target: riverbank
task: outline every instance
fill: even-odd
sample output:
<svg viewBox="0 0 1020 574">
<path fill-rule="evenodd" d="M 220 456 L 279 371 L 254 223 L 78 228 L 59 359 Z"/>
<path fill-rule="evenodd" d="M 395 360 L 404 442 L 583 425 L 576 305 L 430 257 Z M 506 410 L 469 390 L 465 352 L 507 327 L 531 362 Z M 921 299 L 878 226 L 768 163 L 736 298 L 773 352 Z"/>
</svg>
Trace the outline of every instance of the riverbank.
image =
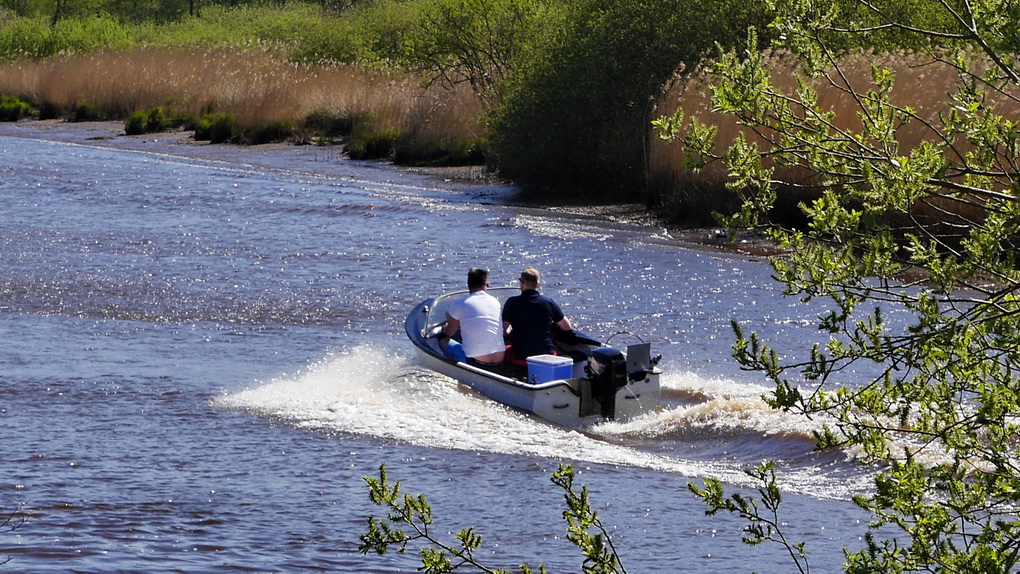
<svg viewBox="0 0 1020 574">
<path fill-rule="evenodd" d="M 24 120 L 6 125 L 23 136 L 86 145 L 101 145 L 119 149 L 214 159 L 220 154 L 246 153 L 257 149 L 262 157 L 268 158 L 276 152 L 304 148 L 311 151 L 312 160 L 304 162 L 303 169 L 316 170 L 323 164 L 350 160 L 345 156 L 341 145 L 319 146 L 299 146 L 292 143 L 275 143 L 250 146 L 231 144 L 214 144 L 195 140 L 191 131 L 177 131 L 138 135 L 126 135 L 123 122 L 111 121 L 85 122 L 70 122 L 59 120 Z M 742 233 L 733 241 L 722 228 L 685 228 L 672 225 L 653 210 L 644 205 L 635 203 L 615 204 L 566 205 L 562 203 L 542 201 L 532 194 L 511 193 L 498 196 L 498 201 L 580 217 L 622 224 L 658 227 L 669 240 L 701 248 L 758 257 L 776 256 L 781 251 L 759 234 L 751 232 Z M 410 174 L 426 177 L 434 181 L 469 186 L 503 186 L 512 187 L 512 183 L 482 166 L 428 167 L 405 167 L 378 160 L 359 160 L 357 165 L 367 165 L 392 171 L 396 174 Z M 280 166 L 299 167 L 290 154 L 280 153 L 274 161 Z"/>
</svg>

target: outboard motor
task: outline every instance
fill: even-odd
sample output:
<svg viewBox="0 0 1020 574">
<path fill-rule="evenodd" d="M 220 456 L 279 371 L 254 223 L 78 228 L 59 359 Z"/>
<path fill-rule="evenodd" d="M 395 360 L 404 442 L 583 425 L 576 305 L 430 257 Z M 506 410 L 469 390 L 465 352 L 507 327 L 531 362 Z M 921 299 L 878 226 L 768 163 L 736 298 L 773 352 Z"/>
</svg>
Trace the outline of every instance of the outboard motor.
<svg viewBox="0 0 1020 574">
<path fill-rule="evenodd" d="M 585 370 L 591 383 L 592 395 L 599 403 L 601 407 L 601 415 L 606 418 L 613 419 L 615 414 L 615 400 L 617 391 L 627 384 L 627 365 L 623 354 L 618 350 L 608 347 L 599 347 L 591 350 L 587 366 Z"/>
</svg>

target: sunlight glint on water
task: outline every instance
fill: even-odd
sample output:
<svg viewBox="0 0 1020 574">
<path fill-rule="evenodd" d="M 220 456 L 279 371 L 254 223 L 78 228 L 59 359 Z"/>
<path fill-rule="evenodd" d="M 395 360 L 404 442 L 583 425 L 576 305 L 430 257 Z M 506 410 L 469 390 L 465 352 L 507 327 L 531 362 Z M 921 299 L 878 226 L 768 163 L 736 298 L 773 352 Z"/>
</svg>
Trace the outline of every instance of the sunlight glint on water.
<svg viewBox="0 0 1020 574">
<path fill-rule="evenodd" d="M 446 182 L 372 163 L 349 162 L 311 147 L 198 146 L 179 135 L 129 138 L 118 135 L 121 125 L 0 124 L 0 349 L 0 430 L 7 440 L 0 461 L 0 510 L 24 503 L 34 516 L 17 534 L 0 534 L 0 549 L 18 572 L 50 571 L 54 565 L 79 572 L 414 572 L 414 555 L 360 556 L 357 537 L 371 508 L 362 480 L 383 465 L 411 491 L 425 493 L 449 527 L 477 525 L 486 535 L 488 554 L 500 568 L 543 561 L 555 572 L 578 571 L 581 558 L 563 539 L 562 497 L 548 482 L 558 463 L 574 463 L 633 572 L 789 571 L 787 559 L 778 547 L 744 547 L 736 518 L 706 516 L 685 485 L 712 475 L 746 486 L 743 470 L 767 457 L 779 460 L 790 520 L 816 554 L 813 571 L 835 571 L 843 544 L 860 546 L 860 513 L 846 499 L 868 476 L 846 453 L 812 453 L 809 423 L 768 410 L 758 397 L 765 388 L 730 360 L 731 318 L 753 331 L 807 343 L 815 334 L 804 320 L 818 314 L 780 296 L 761 261 L 682 248 L 665 231 L 504 205 L 513 189 Z M 545 287 L 577 325 L 597 336 L 637 333 L 665 357 L 661 411 L 625 424 L 607 423 L 582 432 L 555 427 L 490 402 L 421 367 L 403 331 L 403 319 L 414 303 L 443 291 L 461 289 L 468 267 L 488 266 L 495 286 L 511 284 L 524 265 L 537 265 L 546 277 Z"/>
</svg>

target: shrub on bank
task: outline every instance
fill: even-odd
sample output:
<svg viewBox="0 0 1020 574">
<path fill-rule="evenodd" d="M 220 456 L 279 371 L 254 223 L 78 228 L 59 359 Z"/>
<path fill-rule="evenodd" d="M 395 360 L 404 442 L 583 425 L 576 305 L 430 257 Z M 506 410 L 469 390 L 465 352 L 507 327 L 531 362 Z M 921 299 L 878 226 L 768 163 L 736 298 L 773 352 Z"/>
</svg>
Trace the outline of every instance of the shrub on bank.
<svg viewBox="0 0 1020 574">
<path fill-rule="evenodd" d="M 163 107 L 154 107 L 149 112 L 135 111 L 125 122 L 125 131 L 127 135 L 136 135 L 161 132 L 178 129 L 194 128 L 195 122 L 194 117 L 189 114 L 180 114 L 169 111 Z"/>
<path fill-rule="evenodd" d="M 435 142 L 419 142 L 402 135 L 395 143 L 393 154 L 394 162 L 401 165 L 428 166 L 447 166 L 484 165 L 486 161 L 485 139 L 479 138 L 460 138 Z"/>
<path fill-rule="evenodd" d="M 103 110 L 96 106 L 88 103 L 82 103 L 72 107 L 70 111 L 65 117 L 66 120 L 73 122 L 104 121 L 111 118 Z"/>
<path fill-rule="evenodd" d="M 220 113 L 213 113 L 202 116 L 198 121 L 195 128 L 194 139 L 200 141 L 208 141 L 211 143 L 225 143 L 231 140 L 235 136 L 237 129 L 237 120 L 236 116 Z"/>
<path fill-rule="evenodd" d="M 317 110 L 306 117 L 303 125 L 305 132 L 314 137 L 327 141 L 332 141 L 351 134 L 356 118 L 349 114 L 344 114 L 336 111 L 322 110 Z"/>
<path fill-rule="evenodd" d="M 32 106 L 16 97 L 6 96 L 0 96 L 0 121 L 13 122 L 31 116 L 33 112 Z"/>
<path fill-rule="evenodd" d="M 139 111 L 132 114 L 125 122 L 125 133 L 128 135 L 140 135 L 145 133 L 149 133 L 148 126 L 148 114 L 141 111 Z"/>
<path fill-rule="evenodd" d="M 237 130 L 235 137 L 230 140 L 234 143 L 252 145 L 259 145 L 269 143 L 285 142 L 292 139 L 298 131 L 297 125 L 292 122 L 284 121 L 272 121 L 253 127 L 244 128 Z"/>
<path fill-rule="evenodd" d="M 346 153 L 352 159 L 392 159 L 400 131 L 393 129 L 385 130 L 359 134 L 350 138 L 345 147 Z"/>
</svg>

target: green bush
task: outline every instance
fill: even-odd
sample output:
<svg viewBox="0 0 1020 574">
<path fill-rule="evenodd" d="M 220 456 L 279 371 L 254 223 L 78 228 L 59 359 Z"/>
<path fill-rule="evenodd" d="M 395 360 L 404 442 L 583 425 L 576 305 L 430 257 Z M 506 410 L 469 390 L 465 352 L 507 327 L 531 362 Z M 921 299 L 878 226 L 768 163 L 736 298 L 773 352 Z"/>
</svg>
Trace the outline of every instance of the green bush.
<svg viewBox="0 0 1020 574">
<path fill-rule="evenodd" d="M 396 143 L 399 137 L 399 131 L 394 129 L 365 133 L 352 137 L 345 147 L 346 154 L 352 159 L 388 159 L 393 157 Z"/>
<path fill-rule="evenodd" d="M 304 128 L 320 137 L 333 139 L 352 134 L 355 119 L 352 115 L 320 110 L 312 113 L 305 119 Z"/>
<path fill-rule="evenodd" d="M 974 39 L 970 34 L 959 34 L 956 28 L 960 22 L 942 3 L 925 0 L 898 0 L 894 2 L 884 2 L 878 11 L 873 5 L 857 0 L 833 0 L 830 10 L 838 10 L 840 20 L 853 24 L 836 29 L 816 28 L 819 38 L 824 39 L 834 54 L 843 50 L 861 48 L 878 51 L 903 49 L 924 51 L 934 45 L 949 45 L 959 41 L 966 45 Z M 926 38 L 918 34 L 921 29 L 937 32 Z M 855 28 L 866 32 L 848 33 Z M 995 13 L 996 8 L 988 7 L 988 12 Z M 890 25 L 890 21 L 896 21 L 899 25 Z M 1003 18 L 1010 17 L 1008 13 L 1003 13 Z"/>
<path fill-rule="evenodd" d="M 232 140 L 237 135 L 237 120 L 235 116 L 219 113 L 211 113 L 200 118 L 197 123 L 195 131 L 194 139 L 201 141 L 210 141 L 210 143 L 224 143 Z"/>
<path fill-rule="evenodd" d="M 164 131 L 172 127 L 172 121 L 165 111 L 163 107 L 155 107 L 147 114 L 146 121 L 146 130 L 149 132 L 155 132 Z"/>
<path fill-rule="evenodd" d="M 504 77 L 518 69 L 522 62 L 532 57 L 533 47 L 541 45 L 543 31 L 555 27 L 553 23 L 564 13 L 559 6 L 547 0 L 428 0 L 423 2 L 417 25 L 410 27 L 403 48 L 407 50 L 403 61 L 407 66 L 424 74 L 430 83 L 437 83 L 448 87 L 460 83 L 467 83 L 488 107 L 499 98 L 499 87 Z"/>
<path fill-rule="evenodd" d="M 285 141 L 294 137 L 297 132 L 297 126 L 291 122 L 279 121 L 273 121 L 263 125 L 239 130 L 234 140 L 237 143 L 255 145 Z"/>
<path fill-rule="evenodd" d="M 7 18 L 0 26 L 0 59 L 43 58 L 66 54 L 81 54 L 104 50 L 124 50 L 141 46 L 196 49 L 241 48 L 268 50 L 285 57 L 295 50 L 306 36 L 331 25 L 324 17 L 321 8 L 312 4 L 290 4 L 285 8 L 208 6 L 203 8 L 200 16 L 188 16 L 185 11 L 168 7 L 146 6 L 144 2 L 109 4 L 108 9 L 77 14 L 73 12 L 66 13 L 53 25 L 51 10 L 39 16 Z M 360 29 L 350 26 L 348 34 Z"/>
<path fill-rule="evenodd" d="M 97 106 L 86 103 L 75 105 L 66 117 L 67 121 L 76 122 L 101 121 L 108 119 L 108 114 Z"/>
<path fill-rule="evenodd" d="M 148 114 L 141 111 L 136 111 L 129 116 L 125 121 L 125 133 L 128 135 L 139 135 L 147 133 L 147 124 Z"/>
<path fill-rule="evenodd" d="M 309 115 L 295 132 L 294 138 L 299 144 L 330 145 L 339 143 L 345 139 L 349 139 L 353 133 L 357 124 L 363 124 L 374 120 L 367 114 L 354 114 L 320 110 Z"/>
<path fill-rule="evenodd" d="M 131 114 L 125 122 L 125 131 L 127 135 L 137 135 L 147 133 L 163 132 L 168 130 L 185 128 L 194 126 L 195 122 L 191 115 L 174 113 L 163 107 L 154 107 L 149 112 L 137 111 Z"/>
<path fill-rule="evenodd" d="M 394 162 L 401 165 L 432 166 L 450 166 L 481 165 L 486 163 L 485 140 L 481 138 L 459 138 L 435 142 L 431 141 L 414 141 L 406 137 L 401 137 L 394 143 L 393 158 Z"/>
<path fill-rule="evenodd" d="M 33 110 L 31 105 L 17 98 L 8 96 L 0 96 L 0 121 L 4 121 L 11 122 L 20 120 L 31 115 Z"/>
<path fill-rule="evenodd" d="M 253 145 L 284 141 L 293 138 L 297 132 L 297 126 L 291 122 L 275 121 L 260 126 L 248 127 L 240 127 L 235 116 L 219 113 L 210 113 L 196 120 L 189 115 L 173 113 L 162 107 L 155 107 L 148 112 L 138 111 L 132 114 L 125 122 L 125 131 L 129 136 L 191 127 L 195 130 L 194 139 L 200 141 L 209 141 L 213 143 L 223 143 L 228 142 Z"/>
<path fill-rule="evenodd" d="M 44 101 L 39 104 L 39 109 L 38 116 L 40 120 L 62 119 L 67 113 L 66 108 L 50 101 Z"/>
</svg>

